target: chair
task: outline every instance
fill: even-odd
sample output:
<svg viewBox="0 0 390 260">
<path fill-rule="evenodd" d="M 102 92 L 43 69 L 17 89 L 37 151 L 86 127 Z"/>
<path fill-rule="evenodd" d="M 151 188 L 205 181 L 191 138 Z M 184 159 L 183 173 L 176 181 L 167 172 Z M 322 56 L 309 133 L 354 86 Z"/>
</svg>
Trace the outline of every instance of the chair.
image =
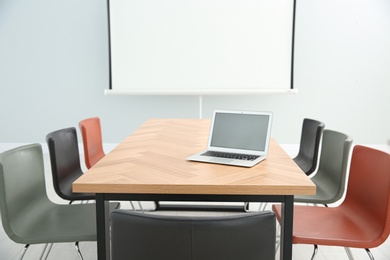
<svg viewBox="0 0 390 260">
<path fill-rule="evenodd" d="M 321 122 L 316 120 L 305 118 L 303 121 L 300 143 L 299 151 L 296 157 L 293 159 L 298 166 L 308 175 L 312 174 L 316 170 L 318 158 L 320 144 L 321 138 L 325 125 Z"/>
<path fill-rule="evenodd" d="M 88 169 L 89 169 L 93 166 L 105 156 L 105 153 L 103 149 L 102 137 L 101 126 L 99 117 L 88 118 L 83 120 L 79 122 L 79 127 L 81 132 L 83 143 L 84 155 L 85 163 Z M 138 205 L 141 211 L 143 211 L 142 205 L 138 200 Z M 136 209 L 132 201 L 130 201 L 131 206 L 134 210 Z"/>
<path fill-rule="evenodd" d="M 274 214 L 270 211 L 257 213 L 237 214 L 226 216 L 196 217 L 190 216 L 172 216 L 153 214 L 140 214 L 136 212 L 118 210 L 111 213 L 111 244 L 112 260 L 120 260 L 124 259 L 143 260 L 157 259 L 162 260 L 232 260 L 243 259 L 247 260 L 262 259 L 275 259 L 275 227 L 276 223 Z"/>
<path fill-rule="evenodd" d="M 71 201 L 82 200 L 95 200 L 95 194 L 85 193 L 74 193 L 72 190 L 72 183 L 83 174 L 80 163 L 80 159 L 76 129 L 73 127 L 69 127 L 49 133 L 46 137 L 49 151 L 54 188 L 56 192 L 62 199 Z"/>
<path fill-rule="evenodd" d="M 315 249 L 313 253 L 312 260 L 315 256 L 317 251 L 317 245 L 336 246 L 345 247 L 349 256 L 350 254 L 349 248 L 365 248 L 371 260 L 374 258 L 369 249 L 380 245 L 388 238 L 390 231 L 390 154 L 367 147 L 356 145 L 353 150 L 351 161 L 349 178 L 346 196 L 344 201 L 337 207 L 332 207 L 294 206 L 293 239 L 293 244 L 313 244 Z M 281 211 L 280 205 L 273 205 L 272 209 L 276 214 L 278 220 L 280 221 Z"/>
<path fill-rule="evenodd" d="M 42 148 L 40 144 L 32 144 L 13 149 L 0 154 L 0 204 L 2 224 L 7 236 L 13 241 L 17 243 L 26 244 L 21 255 L 22 260 L 30 244 L 41 244 L 65 242 L 76 242 L 76 248 L 80 258 L 83 259 L 78 246 L 78 241 L 96 241 L 96 209 L 95 204 L 87 204 L 61 205 L 53 203 L 48 197 L 46 192 Z M 110 203 L 111 211 L 119 207 L 119 203 Z M 42 255 L 45 253 L 46 247 Z"/>
<path fill-rule="evenodd" d="M 83 142 L 84 150 L 84 156 L 86 165 L 88 169 L 94 165 L 106 155 L 103 149 L 102 141 L 102 137 L 101 126 L 99 117 L 93 117 L 91 118 L 85 119 L 79 122 L 79 126 L 81 133 Z"/>
<path fill-rule="evenodd" d="M 323 133 L 322 143 L 318 169 L 316 173 L 310 178 L 316 186 L 316 195 L 300 196 L 301 195 L 294 196 L 294 201 L 298 202 L 320 204 L 330 204 L 339 201 L 342 197 L 344 195 L 347 177 L 349 161 L 349 157 L 352 144 L 352 139 L 345 134 L 331 130 L 325 129 Z"/>
</svg>

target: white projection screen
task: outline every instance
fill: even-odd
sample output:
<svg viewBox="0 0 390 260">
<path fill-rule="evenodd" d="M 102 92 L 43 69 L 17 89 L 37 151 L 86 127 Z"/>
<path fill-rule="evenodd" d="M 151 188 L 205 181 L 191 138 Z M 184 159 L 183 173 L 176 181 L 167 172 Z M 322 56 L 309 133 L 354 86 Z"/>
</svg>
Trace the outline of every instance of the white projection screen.
<svg viewBox="0 0 390 260">
<path fill-rule="evenodd" d="M 110 59 L 110 86 L 105 94 L 164 95 L 252 94 L 272 92 L 293 92 L 293 61 L 294 39 L 295 0 L 107 0 L 108 12 Z"/>
</svg>

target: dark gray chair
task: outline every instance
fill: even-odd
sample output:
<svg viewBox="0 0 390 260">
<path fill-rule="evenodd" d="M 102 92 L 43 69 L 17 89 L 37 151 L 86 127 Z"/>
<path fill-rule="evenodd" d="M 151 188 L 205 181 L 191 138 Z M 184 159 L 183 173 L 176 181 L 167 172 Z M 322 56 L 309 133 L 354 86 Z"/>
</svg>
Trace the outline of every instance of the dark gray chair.
<svg viewBox="0 0 390 260">
<path fill-rule="evenodd" d="M 117 210 L 111 213 L 111 244 L 112 260 L 152 260 L 156 259 L 161 260 L 235 260 L 239 259 L 252 260 L 270 260 L 275 258 L 275 228 L 276 224 L 275 215 L 269 211 L 254 213 L 246 213 L 227 216 L 196 217 L 190 216 L 172 216 L 153 214 L 141 214 L 136 212 L 121 210 Z"/>
<path fill-rule="evenodd" d="M 26 245 L 22 253 L 21 258 L 23 257 L 30 244 L 43 244 L 65 242 L 75 242 L 79 257 L 82 258 L 78 245 L 78 241 L 96 241 L 96 209 L 95 204 L 83 204 L 61 205 L 53 203 L 47 196 L 44 175 L 44 165 L 43 161 L 42 148 L 40 144 L 32 144 L 13 149 L 0 154 L 0 204 L 2 225 L 8 237 L 14 242 Z M 111 211 L 119 207 L 119 203 L 110 203 L 110 209 Z M 45 255 L 46 246 L 42 255 Z"/>
<path fill-rule="evenodd" d="M 95 200 L 95 194 L 85 193 L 74 193 L 72 190 L 72 183 L 83 174 L 80 163 L 80 157 L 76 129 L 73 127 L 69 127 L 52 132 L 47 135 L 46 138 L 50 155 L 51 169 L 54 188 L 59 197 L 65 200 L 73 201 L 88 200 Z"/>
<path fill-rule="evenodd" d="M 325 127 L 325 124 L 319 121 L 307 118 L 306 117 L 303 121 L 301 135 L 299 150 L 297 156 L 293 159 L 298 166 L 308 175 L 312 174 L 316 170 L 317 166 L 319 151 L 320 144 L 323 131 Z"/>
<path fill-rule="evenodd" d="M 327 129 L 325 129 L 323 135 L 318 170 L 311 178 L 316 186 L 316 195 L 306 195 L 308 196 L 298 195 L 294 196 L 294 201 L 298 202 L 318 204 L 323 204 L 325 205 L 337 202 L 341 199 L 345 191 L 350 154 L 352 145 L 352 139 L 347 135 L 343 133 Z"/>
</svg>

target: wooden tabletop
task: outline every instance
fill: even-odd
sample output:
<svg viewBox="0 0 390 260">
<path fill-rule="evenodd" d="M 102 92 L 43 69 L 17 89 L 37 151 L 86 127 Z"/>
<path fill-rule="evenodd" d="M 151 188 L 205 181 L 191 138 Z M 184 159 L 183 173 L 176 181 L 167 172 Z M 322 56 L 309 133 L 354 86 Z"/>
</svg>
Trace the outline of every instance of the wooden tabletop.
<svg viewBox="0 0 390 260">
<path fill-rule="evenodd" d="M 210 124 L 210 120 L 202 119 L 150 119 L 77 180 L 73 184 L 73 192 L 110 193 L 170 194 L 221 194 L 244 195 L 315 195 L 315 186 L 312 182 L 277 143 L 275 140 L 271 140 L 268 157 L 263 161 L 251 168 L 186 161 L 187 157 L 206 148 Z"/>
</svg>

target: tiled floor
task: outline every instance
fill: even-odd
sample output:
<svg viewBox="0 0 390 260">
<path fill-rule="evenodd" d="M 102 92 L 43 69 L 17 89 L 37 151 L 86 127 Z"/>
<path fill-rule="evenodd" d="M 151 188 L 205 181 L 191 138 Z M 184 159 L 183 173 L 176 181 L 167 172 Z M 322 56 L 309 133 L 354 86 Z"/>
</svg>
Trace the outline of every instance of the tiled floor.
<svg viewBox="0 0 390 260">
<path fill-rule="evenodd" d="M 7 237 L 2 228 L 0 228 L 0 259 L 8 260 L 19 259 L 22 249 L 24 245 L 16 244 Z M 54 244 L 53 247 L 47 259 L 51 260 L 74 260 L 79 259 L 74 248 L 74 244 L 68 243 Z M 340 260 L 349 259 L 343 248 L 331 247 L 319 247 L 319 251 L 316 260 Z M 312 253 L 313 247 L 309 245 L 293 245 L 293 259 L 296 260 L 310 259 Z M 95 260 L 97 253 L 96 242 L 85 242 L 80 244 L 81 251 L 85 260 Z M 371 250 L 376 260 L 390 260 L 390 237 L 386 242 L 379 247 Z M 29 260 L 39 259 L 40 256 L 44 247 L 43 245 L 32 245 L 28 250 L 24 259 Z M 51 184 L 50 168 L 47 163 L 46 167 L 47 179 L 47 188 L 49 196 L 54 202 L 61 203 L 68 203 L 63 201 L 56 196 Z M 369 259 L 367 253 L 362 249 L 352 249 L 354 259 L 361 260 Z M 147 202 L 142 202 L 144 208 L 148 209 L 152 208 L 152 204 Z M 130 208 L 130 202 L 122 202 L 121 208 Z M 253 203 L 250 208 L 253 210 L 257 210 L 258 204 Z M 212 213 L 194 213 L 198 215 L 201 214 L 225 214 L 223 213 Z M 183 212 L 178 213 L 174 212 L 166 213 L 167 214 L 183 214 Z M 45 162 L 47 162 L 49 158 L 45 158 Z M 278 254 L 275 259 L 279 259 Z M 224 213 L 228 215 L 232 213 Z M 267 206 L 269 209 L 270 205 Z"/>
</svg>

